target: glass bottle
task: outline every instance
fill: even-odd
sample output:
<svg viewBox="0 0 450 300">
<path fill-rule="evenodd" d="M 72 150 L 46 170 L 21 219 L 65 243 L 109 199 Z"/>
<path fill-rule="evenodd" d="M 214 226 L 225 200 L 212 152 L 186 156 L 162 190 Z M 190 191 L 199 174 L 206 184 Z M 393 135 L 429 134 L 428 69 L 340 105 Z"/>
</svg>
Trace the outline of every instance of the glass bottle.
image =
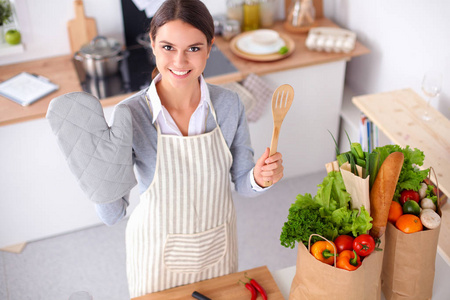
<svg viewBox="0 0 450 300">
<path fill-rule="evenodd" d="M 241 25 L 243 22 L 243 6 L 244 0 L 227 0 L 226 4 L 227 6 L 227 18 L 231 20 L 237 20 Z"/>
<path fill-rule="evenodd" d="M 277 4 L 278 6 L 277 0 L 260 0 L 260 23 L 261 27 L 266 28 L 272 27 L 274 25 L 275 17 L 277 10 Z"/>
<path fill-rule="evenodd" d="M 243 31 L 247 31 L 254 30 L 258 29 L 260 26 L 260 5 L 259 0 L 245 0 L 244 3 Z"/>
<path fill-rule="evenodd" d="M 286 20 L 289 25 L 295 28 L 306 27 L 313 26 L 315 19 L 315 9 L 312 0 L 292 0 L 292 3 L 288 12 Z"/>
</svg>

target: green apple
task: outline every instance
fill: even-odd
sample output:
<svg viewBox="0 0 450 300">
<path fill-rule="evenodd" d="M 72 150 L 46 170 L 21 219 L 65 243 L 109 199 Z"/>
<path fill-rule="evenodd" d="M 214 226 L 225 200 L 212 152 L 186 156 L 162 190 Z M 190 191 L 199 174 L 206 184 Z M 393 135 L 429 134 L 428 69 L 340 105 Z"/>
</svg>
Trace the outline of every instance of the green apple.
<svg viewBox="0 0 450 300">
<path fill-rule="evenodd" d="M 15 29 L 11 29 L 6 32 L 5 37 L 6 42 L 11 45 L 16 45 L 20 43 L 21 41 L 21 36 L 20 32 Z"/>
</svg>

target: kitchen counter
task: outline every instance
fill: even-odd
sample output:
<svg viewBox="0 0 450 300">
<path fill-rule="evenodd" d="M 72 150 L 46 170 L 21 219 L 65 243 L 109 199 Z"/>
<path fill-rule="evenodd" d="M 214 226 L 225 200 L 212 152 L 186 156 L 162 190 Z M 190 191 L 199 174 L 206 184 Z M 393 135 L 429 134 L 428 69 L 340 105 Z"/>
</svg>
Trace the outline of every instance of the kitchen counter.
<svg viewBox="0 0 450 300">
<path fill-rule="evenodd" d="M 0 67 L 0 81 L 3 81 L 21 72 L 26 71 L 31 73 L 35 73 L 48 78 L 53 82 L 61 86 L 59 90 L 47 96 L 27 107 L 23 107 L 10 100 L 0 96 L 0 126 L 12 124 L 45 117 L 49 102 L 55 97 L 69 92 L 82 91 L 73 63 L 71 54 L 57 57 L 3 66 Z M 290 36 L 295 41 L 295 51 L 288 57 L 279 61 L 269 62 L 253 62 L 242 59 L 234 55 L 229 48 L 229 42 L 225 41 L 222 37 L 216 37 L 216 44 L 223 53 L 234 65 L 238 69 L 237 73 L 214 77 L 206 78 L 207 81 L 214 84 L 219 84 L 228 82 L 241 80 L 251 73 L 259 75 L 263 75 L 275 72 L 322 64 L 342 60 L 344 59 L 349 60 L 353 57 L 363 55 L 369 53 L 369 50 L 358 41 L 354 50 L 349 53 L 330 53 L 310 51 L 306 49 L 305 42 L 307 34 L 295 34 L 289 33 L 284 30 L 281 21 L 275 24 L 273 29 Z M 103 99 L 101 102 L 103 107 L 114 105 L 132 94 L 130 93 Z M 338 27 L 334 23 L 324 17 L 318 20 L 319 26 L 331 26 Z"/>
</svg>

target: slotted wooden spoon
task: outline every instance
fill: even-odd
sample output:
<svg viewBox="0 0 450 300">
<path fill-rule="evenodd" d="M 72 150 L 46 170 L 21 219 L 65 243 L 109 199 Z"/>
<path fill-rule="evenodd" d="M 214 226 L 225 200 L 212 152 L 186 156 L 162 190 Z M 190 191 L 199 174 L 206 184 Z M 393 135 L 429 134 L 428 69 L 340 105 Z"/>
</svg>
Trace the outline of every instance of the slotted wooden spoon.
<svg viewBox="0 0 450 300">
<path fill-rule="evenodd" d="M 294 89 L 289 84 L 285 84 L 278 87 L 273 94 L 272 99 L 272 110 L 273 120 L 274 124 L 269 156 L 274 155 L 277 151 L 278 140 L 280 131 L 281 125 L 293 101 L 294 97 Z M 263 184 L 267 187 L 272 185 L 272 181 L 267 181 Z"/>
</svg>

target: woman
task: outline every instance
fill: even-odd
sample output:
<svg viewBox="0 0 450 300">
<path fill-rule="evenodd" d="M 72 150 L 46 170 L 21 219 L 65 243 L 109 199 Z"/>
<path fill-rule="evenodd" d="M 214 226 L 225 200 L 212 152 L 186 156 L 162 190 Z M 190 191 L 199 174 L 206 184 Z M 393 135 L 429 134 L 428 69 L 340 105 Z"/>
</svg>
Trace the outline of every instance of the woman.
<svg viewBox="0 0 450 300">
<path fill-rule="evenodd" d="M 152 18 L 150 32 L 151 42 L 158 72 L 148 89 L 144 90 L 121 102 L 116 108 L 114 117 L 115 123 L 130 124 L 132 129 L 127 131 L 125 124 L 119 131 L 116 124 L 106 130 L 109 136 L 121 136 L 132 135 L 132 145 L 128 151 L 135 165 L 140 192 L 140 202 L 129 218 L 126 231 L 127 268 L 130 296 L 135 297 L 177 286 L 228 274 L 237 271 L 237 253 L 236 218 L 231 195 L 230 175 L 237 191 L 242 195 L 253 196 L 264 190 L 263 185 L 265 181 L 277 182 L 283 177 L 282 157 L 279 152 L 270 157 L 268 147 L 255 166 L 243 104 L 235 93 L 217 86 L 205 83 L 202 74 L 214 40 L 214 29 L 213 20 L 205 5 L 200 0 L 166 0 Z M 90 196 L 96 204 L 97 213 L 106 224 L 113 224 L 126 215 L 129 193 L 132 185 L 128 184 L 125 192 L 117 192 L 118 197 L 108 200 Z M 48 115 L 52 125 L 57 122 L 52 121 L 57 109 L 52 102 Z M 117 184 L 106 188 L 105 193 L 117 188 Z M 122 180 L 129 183 L 134 181 L 127 178 Z M 89 195 L 95 194 L 86 188 Z M 80 176 L 81 185 L 86 186 L 83 181 Z"/>
</svg>

